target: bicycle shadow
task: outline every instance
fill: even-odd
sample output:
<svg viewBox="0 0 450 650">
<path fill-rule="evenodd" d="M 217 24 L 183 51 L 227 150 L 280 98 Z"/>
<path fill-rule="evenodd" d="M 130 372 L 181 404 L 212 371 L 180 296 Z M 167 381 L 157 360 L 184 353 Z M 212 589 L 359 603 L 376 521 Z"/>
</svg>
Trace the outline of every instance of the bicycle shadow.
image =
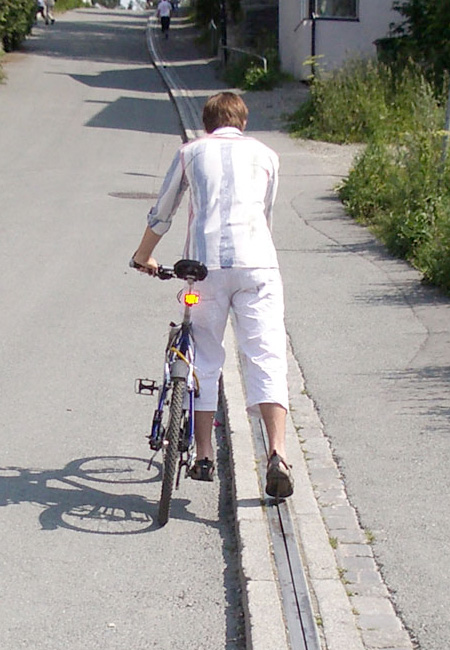
<svg viewBox="0 0 450 650">
<path fill-rule="evenodd" d="M 70 462 L 64 468 L 47 470 L 17 467 L 17 466 L 0 467 L 0 507 L 25 503 L 35 504 L 44 507 L 38 519 L 43 530 L 53 530 L 64 528 L 79 532 L 103 535 L 132 535 L 152 532 L 160 529 L 157 519 L 158 499 L 151 500 L 139 494 L 129 494 L 130 486 L 144 486 L 150 491 L 149 484 L 161 482 L 161 464 L 154 462 L 148 472 L 148 460 L 136 457 L 114 456 L 81 458 Z M 173 509 L 176 518 L 199 521 L 186 507 L 191 503 L 186 499 L 175 499 Z"/>
</svg>

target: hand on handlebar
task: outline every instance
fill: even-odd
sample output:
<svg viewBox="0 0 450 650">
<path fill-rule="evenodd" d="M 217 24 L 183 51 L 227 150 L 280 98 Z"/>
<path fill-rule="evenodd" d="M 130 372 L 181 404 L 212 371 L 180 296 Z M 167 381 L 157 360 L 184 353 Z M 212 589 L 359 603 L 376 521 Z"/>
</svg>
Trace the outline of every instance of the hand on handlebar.
<svg viewBox="0 0 450 650">
<path fill-rule="evenodd" d="M 129 264 L 131 268 L 134 268 L 140 272 L 143 273 L 154 276 L 157 274 L 158 268 L 158 263 L 152 256 L 146 260 L 141 259 L 135 253 L 131 259 Z"/>
</svg>

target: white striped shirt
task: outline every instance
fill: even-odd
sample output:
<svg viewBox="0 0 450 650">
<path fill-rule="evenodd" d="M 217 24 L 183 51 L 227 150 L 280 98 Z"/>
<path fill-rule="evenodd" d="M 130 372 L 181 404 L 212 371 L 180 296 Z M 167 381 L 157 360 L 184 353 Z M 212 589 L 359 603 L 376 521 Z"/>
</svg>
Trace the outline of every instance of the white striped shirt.
<svg viewBox="0 0 450 650">
<path fill-rule="evenodd" d="M 163 17 L 170 17 L 171 15 L 172 7 L 171 3 L 167 0 L 162 0 L 159 3 L 157 8 L 158 16 Z"/>
<path fill-rule="evenodd" d="M 164 235 L 170 227 L 174 214 L 187 187 L 190 191 L 188 231 L 183 257 L 201 261 L 210 269 L 238 267 L 257 268 L 278 268 L 277 257 L 271 234 L 272 213 L 278 182 L 278 157 L 272 150 L 254 138 L 245 136 L 236 127 L 223 127 L 210 134 L 182 146 L 177 152 L 165 178 L 156 204 L 148 214 L 148 225 L 157 235 Z"/>
</svg>

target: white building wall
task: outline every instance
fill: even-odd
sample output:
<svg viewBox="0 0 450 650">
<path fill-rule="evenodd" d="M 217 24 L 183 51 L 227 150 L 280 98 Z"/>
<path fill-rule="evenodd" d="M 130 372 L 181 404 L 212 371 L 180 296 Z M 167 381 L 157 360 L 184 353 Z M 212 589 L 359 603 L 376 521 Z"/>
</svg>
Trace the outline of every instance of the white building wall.
<svg viewBox="0 0 450 650">
<path fill-rule="evenodd" d="M 315 48 L 316 56 L 320 56 L 320 67 L 328 69 L 339 67 L 346 58 L 353 56 L 373 56 L 377 53 L 374 41 L 388 35 L 390 22 L 399 22 L 400 15 L 392 10 L 392 0 L 359 0 L 359 21 L 348 21 L 323 19 L 316 20 L 316 43 Z M 311 58 L 312 48 L 312 21 L 308 16 L 308 2 L 304 0 L 279 0 L 279 28 L 280 56 L 282 69 L 300 79 L 306 79 L 311 73 L 311 67 L 303 63 Z"/>
<path fill-rule="evenodd" d="M 310 22 L 307 18 L 308 14 L 308 0 L 279 0 L 279 52 L 282 69 L 300 79 L 306 78 L 310 72 L 310 68 L 306 68 L 302 63 L 310 57 L 311 49 L 311 27 Z"/>
</svg>

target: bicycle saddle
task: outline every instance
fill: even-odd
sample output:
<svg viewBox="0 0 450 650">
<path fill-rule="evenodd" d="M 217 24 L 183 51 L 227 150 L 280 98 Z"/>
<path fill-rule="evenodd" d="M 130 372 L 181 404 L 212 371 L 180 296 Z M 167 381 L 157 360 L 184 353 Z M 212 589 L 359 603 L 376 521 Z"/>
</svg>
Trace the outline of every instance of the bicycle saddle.
<svg viewBox="0 0 450 650">
<path fill-rule="evenodd" d="M 201 281 L 205 279 L 208 273 L 207 267 L 202 263 L 195 260 L 182 259 L 177 262 L 174 266 L 174 270 L 176 275 L 179 279 L 187 279 L 188 277 L 192 278 L 196 281 Z"/>
</svg>

